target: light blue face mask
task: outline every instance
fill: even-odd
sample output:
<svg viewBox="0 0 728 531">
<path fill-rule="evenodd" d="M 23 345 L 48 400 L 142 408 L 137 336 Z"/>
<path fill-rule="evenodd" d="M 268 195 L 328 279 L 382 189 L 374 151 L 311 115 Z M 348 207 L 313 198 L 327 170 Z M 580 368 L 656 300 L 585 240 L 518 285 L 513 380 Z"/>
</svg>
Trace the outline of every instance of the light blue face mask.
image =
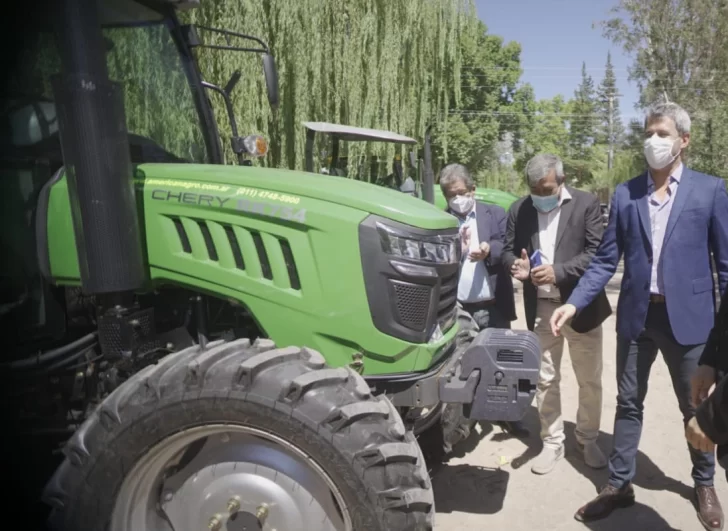
<svg viewBox="0 0 728 531">
<path fill-rule="evenodd" d="M 535 208 L 543 213 L 547 213 L 553 210 L 558 206 L 560 194 L 553 195 L 547 196 L 539 196 L 531 194 L 532 201 Z"/>
</svg>

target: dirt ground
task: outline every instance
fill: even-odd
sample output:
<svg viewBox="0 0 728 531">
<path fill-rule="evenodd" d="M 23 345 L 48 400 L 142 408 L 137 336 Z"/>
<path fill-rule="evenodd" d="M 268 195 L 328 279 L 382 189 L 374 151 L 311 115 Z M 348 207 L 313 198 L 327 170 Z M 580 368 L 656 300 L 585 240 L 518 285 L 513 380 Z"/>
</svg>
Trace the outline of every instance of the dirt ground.
<svg viewBox="0 0 728 531">
<path fill-rule="evenodd" d="M 482 530 L 513 530 L 565 531 L 589 529 L 603 531 L 685 531 L 702 530 L 691 501 L 692 491 L 691 466 L 683 431 L 682 421 L 667 368 L 659 356 L 652 370 L 646 403 L 643 433 L 637 461 L 637 475 L 634 481 L 637 501 L 634 507 L 615 511 L 608 519 L 586 525 L 574 520 L 573 513 L 584 503 L 593 497 L 607 478 L 607 470 L 593 470 L 585 466 L 576 451 L 573 433 L 577 402 L 577 386 L 568 356 L 564 356 L 562 387 L 562 408 L 567 431 L 566 456 L 550 474 L 538 477 L 530 471 L 530 461 L 541 449 L 535 401 L 524 420 L 532 435 L 523 441 L 512 438 L 497 427 L 484 423 L 471 438 L 458 447 L 450 460 L 432 471 L 437 513 L 435 530 L 439 531 Z M 616 402 L 615 365 L 615 319 L 613 314 L 604 324 L 603 416 L 599 444 L 606 454 L 610 451 Z M 728 513 L 728 486 L 723 468 L 717 467 L 716 487 L 724 508 Z M 619 272 L 607 288 L 615 312 L 620 278 Z M 519 317 L 513 328 L 525 329 L 520 289 L 516 300 Z"/>
</svg>

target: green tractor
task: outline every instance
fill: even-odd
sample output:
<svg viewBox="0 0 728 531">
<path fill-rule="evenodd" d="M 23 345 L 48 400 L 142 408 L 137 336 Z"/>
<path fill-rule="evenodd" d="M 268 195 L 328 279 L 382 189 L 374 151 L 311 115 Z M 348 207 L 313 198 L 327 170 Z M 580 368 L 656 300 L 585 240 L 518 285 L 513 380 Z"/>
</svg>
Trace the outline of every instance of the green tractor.
<svg viewBox="0 0 728 531">
<path fill-rule="evenodd" d="M 4 407 L 13 429 L 4 437 L 15 442 L 8 474 L 22 482 L 51 466 L 58 467 L 42 491 L 52 528 L 66 531 L 229 530 L 432 530 L 435 510 L 432 486 L 418 441 L 434 441 L 446 448 L 463 438 L 476 420 L 520 420 L 533 399 L 539 366 L 539 342 L 531 332 L 478 330 L 455 303 L 460 251 L 456 219 L 427 202 L 363 182 L 309 173 L 249 166 L 249 160 L 267 150 L 261 137 L 239 137 L 234 123 L 232 144 L 241 164 L 225 166 L 210 97 L 222 97 L 234 122 L 230 96 L 237 76 L 221 88 L 202 79 L 194 57 L 199 46 L 261 55 L 271 105 L 278 104 L 275 64 L 266 45 L 255 37 L 181 24 L 176 12 L 183 4 L 170 0 L 57 0 L 44 15 L 25 22 L 25 55 L 12 66 L 13 90 L 2 96 L 2 272 L 0 314 L 6 338 L 2 364 Z M 39 454 L 46 442 L 63 450 Z"/>
<path fill-rule="evenodd" d="M 321 167 L 322 173 L 342 176 L 347 174 L 341 166 L 339 154 L 341 141 L 354 142 L 381 142 L 415 146 L 419 143 L 413 138 L 389 131 L 379 130 L 322 122 L 303 122 L 306 132 L 305 170 L 310 172 L 314 172 L 314 150 L 316 135 L 328 135 L 331 139 L 331 155 Z M 439 187 L 435 186 L 431 159 L 430 128 L 425 133 L 423 148 L 423 158 L 418 159 L 414 151 L 409 151 L 409 171 L 403 167 L 400 157 L 396 155 L 390 177 L 384 185 L 423 199 L 443 210 L 447 209 L 447 202 Z M 475 197 L 477 201 L 498 205 L 506 210 L 519 197 L 509 192 L 488 188 L 476 187 Z M 413 178 L 407 173 L 414 174 Z"/>
</svg>

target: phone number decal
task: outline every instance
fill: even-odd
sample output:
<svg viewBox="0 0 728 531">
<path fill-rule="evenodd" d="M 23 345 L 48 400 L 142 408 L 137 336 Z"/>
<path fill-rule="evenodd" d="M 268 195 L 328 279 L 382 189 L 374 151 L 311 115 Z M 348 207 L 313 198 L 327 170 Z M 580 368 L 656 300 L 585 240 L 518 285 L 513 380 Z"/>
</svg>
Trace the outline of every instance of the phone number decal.
<svg viewBox="0 0 728 531">
<path fill-rule="evenodd" d="M 295 221 L 301 223 L 305 223 L 306 217 L 306 209 L 295 209 L 291 207 L 282 205 L 261 202 L 244 199 L 238 199 L 236 206 L 238 211 L 246 212 L 283 219 L 289 221 Z"/>
<path fill-rule="evenodd" d="M 235 196 L 243 196 L 251 198 L 272 200 L 288 204 L 292 204 L 296 205 L 300 203 L 300 197 L 282 193 L 267 191 L 269 190 L 262 190 L 246 187 L 239 187 L 235 192 Z"/>
</svg>

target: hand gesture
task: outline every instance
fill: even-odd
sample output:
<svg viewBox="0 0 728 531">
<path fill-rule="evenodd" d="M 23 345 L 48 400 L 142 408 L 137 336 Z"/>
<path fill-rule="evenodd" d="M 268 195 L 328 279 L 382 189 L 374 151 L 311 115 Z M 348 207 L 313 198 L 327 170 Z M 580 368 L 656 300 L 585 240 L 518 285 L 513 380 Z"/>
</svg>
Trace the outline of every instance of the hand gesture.
<svg viewBox="0 0 728 531">
<path fill-rule="evenodd" d="M 532 283 L 537 286 L 546 285 L 550 285 L 555 284 L 555 274 L 552 265 L 542 265 L 536 267 L 532 269 L 530 274 Z"/>
<path fill-rule="evenodd" d="M 512 276 L 518 280 L 523 281 L 527 280 L 529 278 L 530 270 L 530 261 L 527 254 L 526 250 L 522 249 L 520 258 L 516 259 L 511 268 L 510 272 Z"/>
<path fill-rule="evenodd" d="M 486 259 L 490 252 L 490 245 L 486 242 L 481 242 L 478 248 L 470 251 L 469 255 L 470 261 L 480 261 Z"/>
<path fill-rule="evenodd" d="M 702 452 L 714 452 L 715 444 L 710 439 L 702 430 L 699 425 L 696 418 L 692 417 L 685 427 L 685 435 L 688 442 L 695 449 Z"/>
<path fill-rule="evenodd" d="M 709 395 L 712 388 L 716 381 L 716 370 L 712 367 L 705 365 L 699 365 L 691 379 L 691 404 L 697 408 Z"/>
<path fill-rule="evenodd" d="M 566 323 L 570 319 L 576 314 L 576 307 L 571 304 L 565 304 L 554 311 L 550 320 L 550 325 L 553 335 L 558 337 L 562 328 Z"/>
</svg>

